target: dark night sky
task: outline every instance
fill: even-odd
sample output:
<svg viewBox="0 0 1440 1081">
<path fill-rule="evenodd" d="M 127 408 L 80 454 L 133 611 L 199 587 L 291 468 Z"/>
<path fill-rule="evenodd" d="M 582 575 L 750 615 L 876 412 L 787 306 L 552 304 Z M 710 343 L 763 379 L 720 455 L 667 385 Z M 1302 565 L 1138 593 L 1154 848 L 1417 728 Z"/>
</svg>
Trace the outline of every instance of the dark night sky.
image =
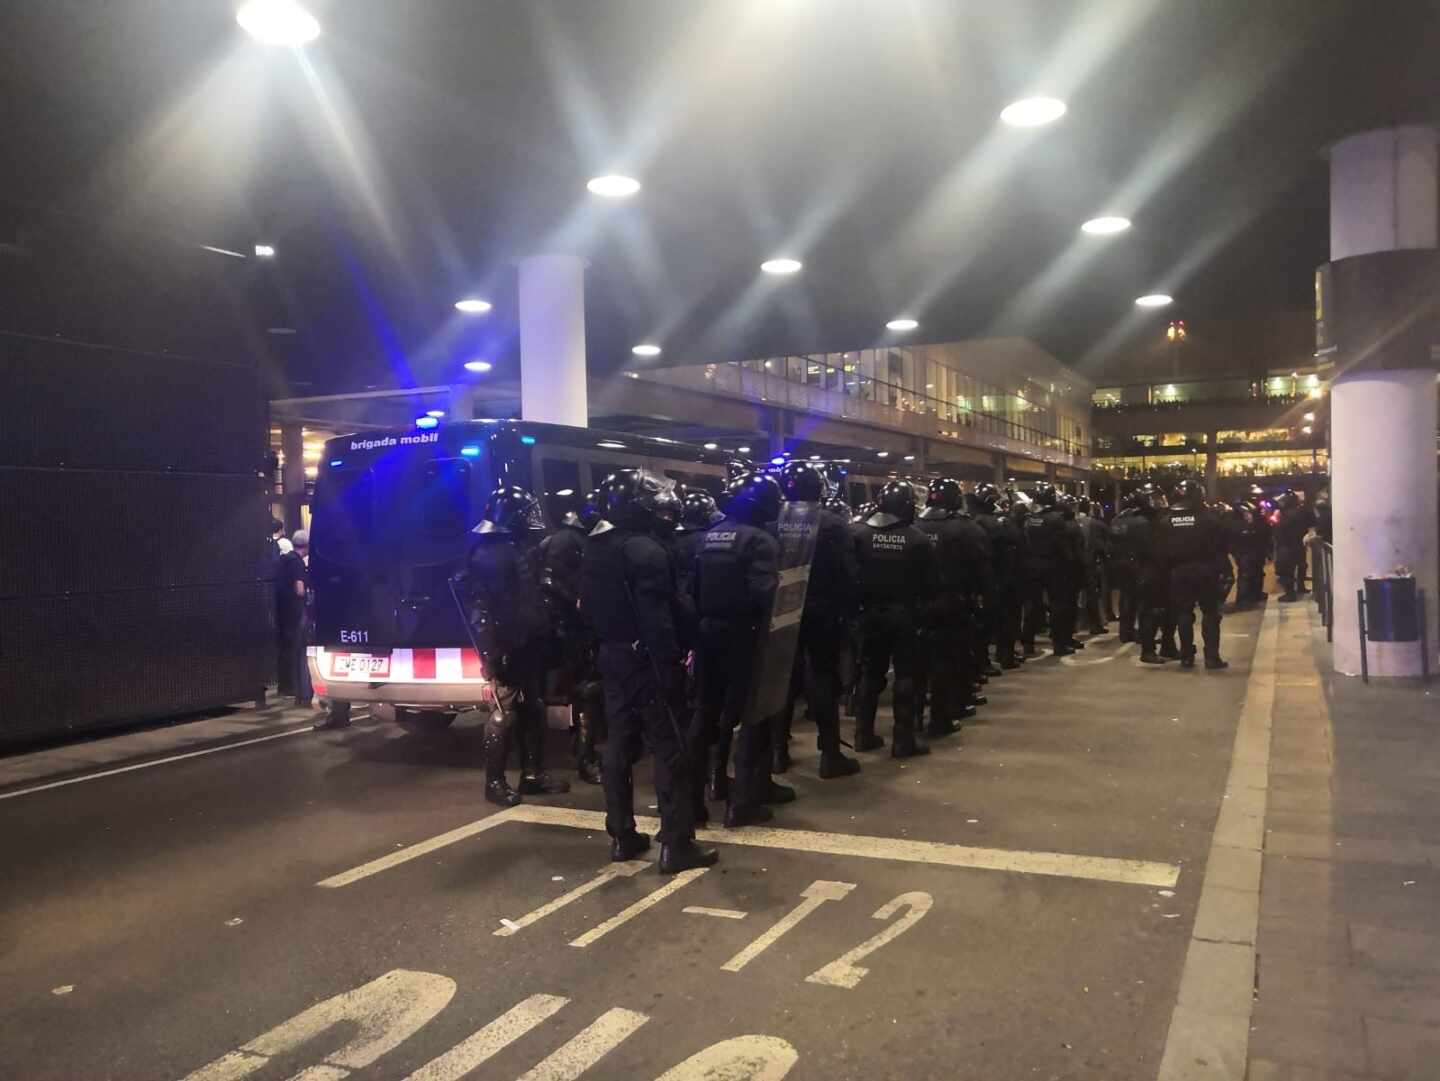
<svg viewBox="0 0 1440 1081">
<path fill-rule="evenodd" d="M 226 0 L 12 0 L 0 15 L 0 123 L 8 144 L 0 198 L 24 219 L 41 215 L 248 252 L 258 240 L 275 243 L 281 257 L 246 274 L 264 322 L 297 328 L 294 338 L 268 340 L 287 386 L 311 392 L 403 380 L 448 381 L 469 356 L 493 358 L 501 376 L 516 363 L 514 260 L 536 250 L 575 250 L 590 259 L 587 314 L 592 368 L 614 370 L 640 340 L 660 340 L 668 364 L 864 346 L 886 340 L 883 323 L 903 312 L 921 320 L 916 342 L 995 334 L 1026 334 L 1091 375 L 1128 342 L 1169 317 L 1200 322 L 1310 304 L 1312 268 L 1327 257 L 1325 144 L 1362 127 L 1440 119 L 1440 12 L 1434 3 L 1259 0 L 980 3 L 963 0 L 339 0 L 311 5 L 326 29 L 303 59 L 247 40 Z M 995 123 L 1005 103 L 1035 91 L 1064 97 L 1071 111 L 1056 126 L 1019 132 Z M 589 197 L 584 180 L 608 170 L 638 175 L 645 190 L 624 206 Z M 1104 241 L 1079 235 L 1080 221 L 1109 210 L 1135 219 L 1130 233 Z M 781 252 L 805 259 L 805 272 L 782 282 L 760 277 L 758 262 Z M 450 303 L 470 293 L 495 301 L 488 318 L 462 320 Z M 1159 316 L 1137 314 L 1132 298 L 1158 289 L 1179 303 Z"/>
</svg>

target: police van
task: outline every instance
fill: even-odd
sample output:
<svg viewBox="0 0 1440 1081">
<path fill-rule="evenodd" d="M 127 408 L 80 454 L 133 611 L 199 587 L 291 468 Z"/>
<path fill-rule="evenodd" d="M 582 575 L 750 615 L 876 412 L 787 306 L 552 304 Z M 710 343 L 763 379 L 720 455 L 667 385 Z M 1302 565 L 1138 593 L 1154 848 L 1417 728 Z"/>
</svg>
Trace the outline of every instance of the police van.
<svg viewBox="0 0 1440 1081">
<path fill-rule="evenodd" d="M 487 705 L 490 700 L 482 664 L 473 647 L 449 581 L 468 556 L 472 532 L 493 489 L 504 483 L 534 491 L 551 519 L 557 502 L 582 497 L 618 469 L 641 468 L 718 494 L 727 479 L 728 456 L 664 438 L 529 422 L 479 421 L 343 436 L 325 443 L 312 502 L 310 573 L 314 594 L 314 634 L 306 654 L 316 692 L 343 716 L 354 703 L 370 703 L 376 716 L 390 715 L 410 731 L 434 732 L 448 727 L 459 712 Z"/>
</svg>

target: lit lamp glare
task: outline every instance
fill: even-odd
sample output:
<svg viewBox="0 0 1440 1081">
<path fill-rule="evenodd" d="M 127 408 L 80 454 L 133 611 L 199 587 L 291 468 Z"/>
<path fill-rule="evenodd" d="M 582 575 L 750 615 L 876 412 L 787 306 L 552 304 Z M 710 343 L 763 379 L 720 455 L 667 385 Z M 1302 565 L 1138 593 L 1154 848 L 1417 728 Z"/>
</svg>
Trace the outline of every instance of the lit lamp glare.
<svg viewBox="0 0 1440 1081">
<path fill-rule="evenodd" d="M 1005 107 L 1000 114 L 1001 121 L 1010 126 L 1026 128 L 1043 126 L 1059 119 L 1067 112 L 1067 105 L 1057 98 L 1040 96 L 1022 99 Z"/>
<path fill-rule="evenodd" d="M 796 273 L 802 269 L 803 264 L 798 260 L 790 258 L 774 258 L 761 263 L 761 270 L 765 273 L 775 275 L 788 275 Z"/>
<path fill-rule="evenodd" d="M 918 328 L 918 322 L 914 319 L 906 317 L 901 317 L 889 321 L 886 325 L 887 329 L 894 331 L 911 331 Z"/>
<path fill-rule="evenodd" d="M 464 367 L 466 371 L 474 373 L 481 374 L 491 371 L 493 366 L 490 362 L 480 359 L 476 359 L 465 362 Z"/>
<path fill-rule="evenodd" d="M 1137 306 L 1145 308 L 1157 308 L 1166 306 L 1173 303 L 1173 299 L 1170 295 L 1157 293 L 1155 294 L 1149 294 L 1138 297 L 1134 302 Z"/>
<path fill-rule="evenodd" d="M 491 303 L 480 298 L 465 298 L 455 302 L 454 308 L 465 314 L 483 314 L 489 312 L 492 308 Z"/>
<path fill-rule="evenodd" d="M 642 357 L 654 357 L 660 355 L 662 351 L 661 346 L 646 343 L 637 345 L 632 348 L 632 354 Z"/>
<path fill-rule="evenodd" d="M 1129 229 L 1132 223 L 1129 219 L 1121 216 L 1100 216 L 1084 222 L 1081 226 L 1082 231 L 1091 235 L 1111 235 L 1120 233 Z"/>
<path fill-rule="evenodd" d="M 270 45 L 297 47 L 304 45 L 318 37 L 321 29 L 318 20 L 294 0 L 247 0 L 236 13 L 236 21 L 248 33 L 257 40 Z"/>
<path fill-rule="evenodd" d="M 623 198 L 631 196 L 637 193 L 641 187 L 640 183 L 632 177 L 616 174 L 595 177 L 587 182 L 587 188 L 591 193 L 608 198 Z"/>
</svg>

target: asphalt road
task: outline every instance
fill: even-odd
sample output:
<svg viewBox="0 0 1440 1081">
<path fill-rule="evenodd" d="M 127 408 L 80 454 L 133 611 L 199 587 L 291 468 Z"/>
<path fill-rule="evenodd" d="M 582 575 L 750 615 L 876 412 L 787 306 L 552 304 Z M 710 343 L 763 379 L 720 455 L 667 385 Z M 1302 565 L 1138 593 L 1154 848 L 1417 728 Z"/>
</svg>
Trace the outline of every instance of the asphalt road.
<svg viewBox="0 0 1440 1081">
<path fill-rule="evenodd" d="M 30 1079 L 424 1078 L 625 1079 L 1155 1079 L 1190 934 L 1260 617 L 1226 618 L 1227 674 L 1143 668 L 1110 636 L 1063 663 L 1048 657 L 991 683 L 991 703 L 962 736 L 938 742 L 931 757 L 903 762 L 870 753 L 859 778 L 819 782 L 811 727 L 797 725 L 792 782 L 802 795 L 769 829 L 717 836 L 723 859 L 717 868 L 671 880 L 648 866 L 610 868 L 598 789 L 587 787 L 504 814 L 482 801 L 478 730 L 467 726 L 428 740 L 371 721 L 348 732 L 302 735 L 0 800 L 6 871 L 0 895 L 0 1039 L 7 1076 Z M 644 815 L 654 793 L 641 784 L 636 810 Z"/>
</svg>

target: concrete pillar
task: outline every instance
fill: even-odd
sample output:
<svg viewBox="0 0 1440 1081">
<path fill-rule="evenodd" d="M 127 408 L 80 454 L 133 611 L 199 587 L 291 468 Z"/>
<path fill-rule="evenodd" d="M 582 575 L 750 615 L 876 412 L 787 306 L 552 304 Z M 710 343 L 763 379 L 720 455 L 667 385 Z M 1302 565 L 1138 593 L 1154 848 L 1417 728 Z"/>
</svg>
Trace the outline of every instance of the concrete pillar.
<svg viewBox="0 0 1440 1081">
<path fill-rule="evenodd" d="M 1440 599 L 1437 594 L 1438 577 L 1435 427 L 1437 412 L 1436 372 L 1430 358 L 1417 356 L 1411 369 L 1405 357 L 1387 357 L 1386 370 L 1367 370 L 1363 365 L 1337 378 L 1331 387 L 1331 457 L 1335 560 L 1334 574 L 1336 610 L 1333 664 L 1338 672 L 1357 675 L 1360 670 L 1356 591 L 1365 577 L 1392 574 L 1399 566 L 1408 568 L 1425 594 L 1432 659 L 1440 639 Z M 1437 243 L 1437 140 L 1434 128 L 1407 127 L 1353 135 L 1331 149 L 1331 260 L 1405 248 L 1434 248 Z M 1420 673 L 1419 648 L 1413 644 L 1373 643 L 1370 648 L 1371 676 L 1408 676 Z"/>
<path fill-rule="evenodd" d="M 283 459 L 281 474 L 283 516 L 287 537 L 303 526 L 302 509 L 305 501 L 306 487 L 303 428 L 300 424 L 281 424 L 281 448 Z"/>
<path fill-rule="evenodd" d="M 475 415 L 475 387 L 463 384 L 452 384 L 449 388 L 447 412 L 447 421 L 454 422 L 464 422 L 473 420 Z"/>
<path fill-rule="evenodd" d="M 1215 448 L 1216 439 L 1215 433 L 1210 433 L 1207 439 L 1207 445 L 1205 465 L 1205 482 L 1208 500 L 1215 503 L 1219 498 L 1218 452 Z"/>
<path fill-rule="evenodd" d="M 521 419 L 583 427 L 588 426 L 587 376 L 584 308 L 584 261 L 575 255 L 541 254 L 524 259 L 519 266 L 519 312 L 521 355 Z"/>
<path fill-rule="evenodd" d="M 993 483 L 998 487 L 1003 489 L 1007 480 L 1006 457 L 1003 453 L 992 454 L 993 474 Z"/>
<path fill-rule="evenodd" d="M 1334 260 L 1375 252 L 1411 248 L 1434 248 L 1437 243 L 1437 141 L 1435 128 L 1412 126 L 1359 133 L 1342 140 L 1331 148 L 1330 257 Z"/>
</svg>

